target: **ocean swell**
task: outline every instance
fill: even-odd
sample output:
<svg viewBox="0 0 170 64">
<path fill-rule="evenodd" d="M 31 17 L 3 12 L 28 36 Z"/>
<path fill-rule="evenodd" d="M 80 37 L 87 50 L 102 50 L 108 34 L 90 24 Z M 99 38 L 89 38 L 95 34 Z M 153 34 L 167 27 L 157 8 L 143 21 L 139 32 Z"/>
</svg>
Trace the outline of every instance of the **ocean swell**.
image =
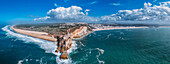
<svg viewBox="0 0 170 64">
<path fill-rule="evenodd" d="M 64 64 L 62 63 L 67 64 L 71 64 L 72 62 L 71 58 L 70 58 L 67 60 L 60 60 L 59 57 L 61 54 L 62 53 L 55 53 L 55 51 L 57 47 L 55 42 L 52 42 L 40 39 L 36 38 L 21 34 L 17 33 L 16 33 L 10 29 L 10 25 L 8 25 L 2 28 L 2 30 L 6 32 L 8 33 L 6 33 L 7 37 L 12 38 L 16 38 L 16 40 L 21 40 L 25 42 L 23 43 L 32 43 L 38 45 L 40 48 L 45 50 L 45 53 L 52 53 L 56 55 L 56 62 L 59 64 Z M 73 41 L 72 44 L 71 49 L 70 49 L 67 51 L 69 55 L 72 51 L 73 51 L 77 49 L 77 45 L 75 41 Z M 19 63 L 22 63 L 20 60 Z"/>
<path fill-rule="evenodd" d="M 100 64 L 105 64 L 105 62 L 99 59 L 100 55 L 104 53 L 104 50 L 99 48 L 96 48 L 99 52 L 98 51 L 99 55 L 96 55 L 97 59 Z"/>
</svg>

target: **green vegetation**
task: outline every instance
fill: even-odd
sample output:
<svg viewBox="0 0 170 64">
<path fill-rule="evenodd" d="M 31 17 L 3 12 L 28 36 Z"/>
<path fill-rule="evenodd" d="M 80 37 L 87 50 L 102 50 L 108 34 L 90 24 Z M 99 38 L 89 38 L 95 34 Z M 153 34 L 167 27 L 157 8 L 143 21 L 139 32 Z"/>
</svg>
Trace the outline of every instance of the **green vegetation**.
<svg viewBox="0 0 170 64">
<path fill-rule="evenodd" d="M 54 24 L 50 23 L 45 23 L 47 24 L 24 24 L 16 25 L 15 28 L 27 30 L 33 31 L 46 32 L 50 34 L 57 34 L 55 35 L 64 34 L 62 35 L 67 34 L 67 30 L 70 29 L 70 32 L 74 32 L 74 30 L 78 29 L 82 26 L 87 26 L 89 31 L 92 31 L 92 27 L 87 24 L 83 24 L 69 23 L 52 23 Z"/>
</svg>

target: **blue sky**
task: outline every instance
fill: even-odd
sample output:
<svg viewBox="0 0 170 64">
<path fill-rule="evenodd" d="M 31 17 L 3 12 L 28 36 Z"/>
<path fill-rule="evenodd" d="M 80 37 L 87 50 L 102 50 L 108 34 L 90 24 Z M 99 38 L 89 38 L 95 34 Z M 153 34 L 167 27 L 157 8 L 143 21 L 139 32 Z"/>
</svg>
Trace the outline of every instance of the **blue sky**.
<svg viewBox="0 0 170 64">
<path fill-rule="evenodd" d="M 0 19 L 1 23 L 3 21 L 24 21 L 31 20 L 38 17 L 42 17 L 46 16 L 48 11 L 52 9 L 54 9 L 58 7 L 64 7 L 66 8 L 72 6 L 77 6 L 82 8 L 83 9 L 82 12 L 87 9 L 91 9 L 90 10 L 88 13 L 89 15 L 87 16 L 98 17 L 104 16 L 106 15 L 110 15 L 116 13 L 120 10 L 129 10 L 143 8 L 145 2 L 149 2 L 153 4 L 154 5 L 158 5 L 160 1 L 161 2 L 165 2 L 169 0 L 0 0 L 0 9 L 1 7 L 0 14 Z"/>
</svg>

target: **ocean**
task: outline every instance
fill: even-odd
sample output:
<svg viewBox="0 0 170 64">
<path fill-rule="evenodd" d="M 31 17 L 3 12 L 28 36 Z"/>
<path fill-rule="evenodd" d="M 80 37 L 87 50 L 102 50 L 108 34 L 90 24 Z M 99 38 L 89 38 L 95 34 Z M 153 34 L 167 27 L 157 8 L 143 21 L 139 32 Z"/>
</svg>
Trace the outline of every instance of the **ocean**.
<svg viewBox="0 0 170 64">
<path fill-rule="evenodd" d="M 69 55 L 69 59 L 67 60 L 60 60 L 59 57 L 60 53 L 57 54 L 54 52 L 57 47 L 55 46 L 55 42 L 46 41 L 41 39 L 35 38 L 25 35 L 19 34 L 15 32 L 10 29 L 10 25 L 1 25 L 0 28 L 0 64 L 170 64 L 170 28 L 150 28 L 130 29 L 120 29 L 110 30 L 98 31 L 94 32 L 83 38 L 79 40 L 73 40 L 73 44 L 71 49 L 68 51 Z"/>
</svg>

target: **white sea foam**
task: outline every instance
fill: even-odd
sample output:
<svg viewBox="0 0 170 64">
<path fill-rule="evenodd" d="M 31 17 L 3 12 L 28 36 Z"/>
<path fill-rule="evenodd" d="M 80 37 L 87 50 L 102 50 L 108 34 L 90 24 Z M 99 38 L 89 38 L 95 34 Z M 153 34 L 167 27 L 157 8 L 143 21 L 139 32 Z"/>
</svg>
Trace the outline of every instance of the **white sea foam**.
<svg viewBox="0 0 170 64">
<path fill-rule="evenodd" d="M 120 32 L 120 35 L 124 35 L 124 33 L 122 32 Z"/>
<path fill-rule="evenodd" d="M 60 59 L 60 57 L 61 53 L 56 53 L 54 49 L 53 52 L 56 56 L 57 54 L 56 61 L 58 64 L 64 64 L 62 63 L 67 64 L 71 64 L 72 62 L 71 58 L 67 59 Z M 77 46 L 76 41 L 72 41 L 72 45 L 70 49 L 66 51 L 68 52 L 69 55 L 72 51 L 73 51 L 77 49 Z"/>
<path fill-rule="evenodd" d="M 125 40 L 125 38 L 121 37 L 118 38 L 121 40 Z"/>
<path fill-rule="evenodd" d="M 99 59 L 99 58 L 103 53 L 104 55 L 104 50 L 99 48 L 96 48 L 92 49 L 88 49 L 84 51 L 88 51 L 87 50 L 90 52 L 86 53 L 86 57 L 82 58 L 86 60 L 85 58 L 89 56 L 90 55 L 87 55 L 92 53 L 92 51 L 96 51 L 97 50 L 98 51 L 98 55 L 96 55 L 97 61 L 98 62 L 100 63 L 98 64 L 105 64 L 105 61 Z M 95 63 L 95 62 L 94 61 L 94 63 Z"/>
<path fill-rule="evenodd" d="M 2 30 L 8 32 L 6 33 L 7 37 L 14 38 L 18 39 L 16 40 L 21 40 L 25 42 L 23 43 L 32 43 L 37 45 L 41 47 L 40 48 L 45 50 L 46 53 L 52 53 L 56 55 L 57 57 L 56 58 L 56 62 L 59 64 L 63 63 L 61 64 L 65 63 L 63 64 L 70 64 L 72 61 L 70 57 L 68 60 L 60 60 L 59 57 L 61 54 L 62 53 L 55 53 L 55 49 L 57 48 L 56 43 L 44 40 L 36 38 L 35 38 L 25 35 L 13 32 L 10 28 L 9 24 L 8 26 L 3 27 Z M 71 53 L 72 51 L 77 49 L 77 45 L 75 41 L 73 41 L 71 48 L 67 51 L 69 55 Z M 19 63 L 22 63 L 20 59 Z"/>
<path fill-rule="evenodd" d="M 25 60 L 28 64 L 28 59 L 26 59 L 30 56 L 28 56 L 26 57 L 21 60 L 19 60 L 17 64 L 22 64 Z"/>
<path fill-rule="evenodd" d="M 23 34 L 16 33 L 9 29 L 10 26 L 4 26 L 6 27 L 2 28 L 2 30 L 8 32 L 6 33 L 7 37 L 13 38 L 14 36 L 17 40 L 21 40 L 25 42 L 26 43 L 32 43 L 36 44 L 40 46 L 40 48 L 44 49 L 46 53 L 51 53 L 56 47 L 54 42 L 52 42 L 40 39 L 31 37 L 26 35 L 21 35 Z"/>
<path fill-rule="evenodd" d="M 99 48 L 95 48 L 101 52 L 102 55 L 104 52 L 104 50 Z"/>
<path fill-rule="evenodd" d="M 105 39 L 111 38 L 109 37 L 113 34 L 111 34 L 107 35 L 107 37 Z"/>
<path fill-rule="evenodd" d="M 104 53 L 104 50 L 99 48 L 95 48 L 99 51 L 99 55 L 96 55 L 97 59 L 100 64 L 104 64 L 105 62 L 99 59 L 100 55 Z"/>
<path fill-rule="evenodd" d="M 22 64 L 23 60 L 19 60 L 17 64 Z"/>
<path fill-rule="evenodd" d="M 82 46 L 86 46 L 81 42 L 80 43 Z"/>
</svg>

